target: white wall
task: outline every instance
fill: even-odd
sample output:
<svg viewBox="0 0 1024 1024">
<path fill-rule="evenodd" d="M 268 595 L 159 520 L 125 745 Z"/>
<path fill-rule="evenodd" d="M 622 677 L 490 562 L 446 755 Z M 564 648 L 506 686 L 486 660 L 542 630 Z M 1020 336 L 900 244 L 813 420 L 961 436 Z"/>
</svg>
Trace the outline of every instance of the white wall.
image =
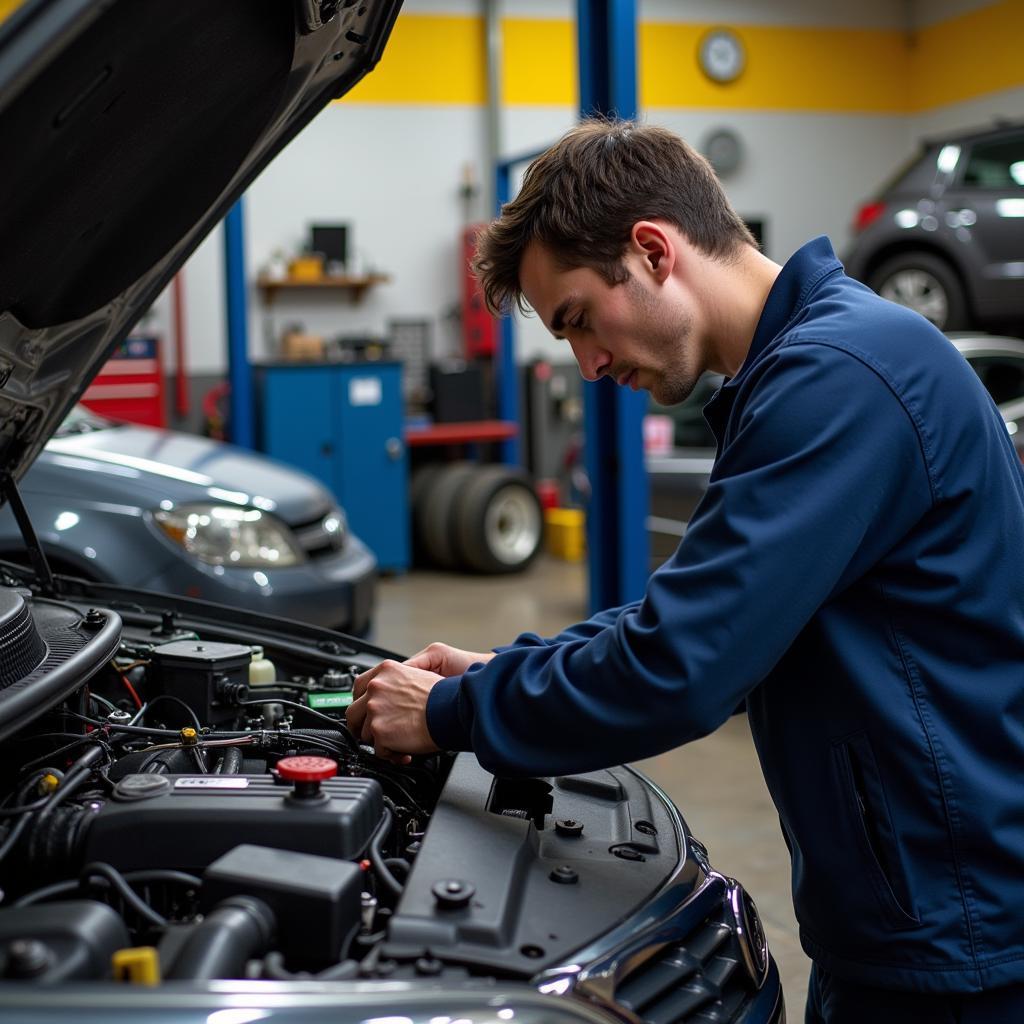
<svg viewBox="0 0 1024 1024">
<path fill-rule="evenodd" d="M 907 28 L 909 14 L 906 0 L 860 0 L 857 4 L 824 2 L 818 0 L 712 0 L 638 0 L 639 18 L 651 21 L 706 22 L 718 24 L 749 24 L 813 26 L 855 28 Z"/>
<path fill-rule="evenodd" d="M 341 333 L 384 333 L 388 317 L 430 317 L 438 322 L 459 297 L 458 231 L 465 218 L 459 190 L 465 163 L 478 162 L 484 135 L 484 113 L 479 108 L 459 107 L 422 109 L 335 105 L 324 111 L 268 168 L 249 191 L 248 252 L 256 265 L 277 247 L 293 252 L 304 244 L 311 221 L 351 223 L 350 249 L 355 257 L 354 272 L 382 271 L 392 276 L 392 283 L 373 288 L 359 305 L 352 305 L 344 296 L 332 292 L 313 305 L 305 292 L 281 297 L 270 315 L 255 295 L 251 306 L 252 326 L 272 326 L 271 343 L 283 322 L 298 317 L 313 331 L 329 337 Z M 262 330 L 251 330 L 253 356 L 272 353 Z"/>
<path fill-rule="evenodd" d="M 907 4 L 909 20 L 911 27 L 919 29 L 953 18 L 990 5 L 993 0 L 908 0 Z"/>
<path fill-rule="evenodd" d="M 947 133 L 982 127 L 992 123 L 998 118 L 1020 121 L 1024 120 L 1024 88 L 1017 88 L 991 94 L 967 101 L 950 105 L 908 118 L 908 129 L 911 140 L 915 141 Z"/>
<path fill-rule="evenodd" d="M 285 295 L 268 314 L 253 288 L 250 305 L 250 349 L 254 360 L 273 353 L 267 337 L 276 337 L 284 323 L 297 320 L 324 334 L 384 333 L 389 317 L 427 318 L 435 324 L 435 351 L 444 352 L 458 339 L 448 315 L 459 300 L 458 236 L 464 213 L 458 194 L 465 163 L 483 172 L 485 110 L 473 106 L 423 107 L 342 104 L 327 108 L 264 173 L 247 194 L 247 264 L 251 281 L 276 248 L 292 249 L 302 242 L 312 221 L 350 222 L 357 261 L 392 274 L 392 283 L 373 290 L 359 307 L 334 294 L 316 301 Z M 781 262 L 807 238 L 824 232 L 841 252 L 855 208 L 913 148 L 919 136 L 984 122 L 995 114 L 1019 117 L 1024 108 L 1024 88 L 916 116 L 677 110 L 652 112 L 650 119 L 677 131 L 698 147 L 710 127 L 728 126 L 739 132 L 747 154 L 741 170 L 723 183 L 740 213 L 766 219 L 767 254 Z M 805 0 L 639 0 L 643 19 L 911 29 L 982 6 L 979 0 L 864 0 L 854 7 Z M 216 373 L 226 368 L 222 242 L 219 228 L 185 266 L 189 372 Z M 504 108 L 501 120 L 504 153 L 517 154 L 548 145 L 573 123 L 577 112 L 569 106 Z M 571 0 L 503 0 L 502 13 L 533 17 L 570 17 L 576 6 Z M 521 327 L 519 357 L 566 355 L 534 321 Z M 478 14 L 480 0 L 405 0 L 408 12 Z M 162 299 L 159 311 L 167 322 L 167 303 Z"/>
</svg>

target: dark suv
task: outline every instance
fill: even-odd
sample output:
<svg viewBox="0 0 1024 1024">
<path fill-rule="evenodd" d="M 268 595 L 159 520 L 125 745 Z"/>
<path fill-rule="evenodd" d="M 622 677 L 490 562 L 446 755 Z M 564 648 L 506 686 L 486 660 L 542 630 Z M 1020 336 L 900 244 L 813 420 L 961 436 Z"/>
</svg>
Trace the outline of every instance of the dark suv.
<svg viewBox="0 0 1024 1024">
<path fill-rule="evenodd" d="M 859 207 L 853 226 L 855 239 L 845 258 L 847 272 L 867 284 L 884 297 L 917 310 L 944 331 L 983 327 L 1019 330 L 1024 324 L 1024 123 L 1015 123 L 930 141 L 870 201 Z"/>
</svg>

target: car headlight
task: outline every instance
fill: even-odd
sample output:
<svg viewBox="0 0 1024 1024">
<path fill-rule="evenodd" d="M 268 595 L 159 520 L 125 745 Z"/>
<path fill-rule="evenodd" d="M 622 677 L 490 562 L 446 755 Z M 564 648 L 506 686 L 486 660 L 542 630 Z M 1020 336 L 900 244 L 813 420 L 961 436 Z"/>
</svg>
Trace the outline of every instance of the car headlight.
<svg viewBox="0 0 1024 1024">
<path fill-rule="evenodd" d="M 259 509 L 209 504 L 191 504 L 154 512 L 154 520 L 166 535 L 190 554 L 207 564 L 246 567 L 289 566 L 302 561 L 304 556 L 290 529 L 275 517 Z"/>
</svg>

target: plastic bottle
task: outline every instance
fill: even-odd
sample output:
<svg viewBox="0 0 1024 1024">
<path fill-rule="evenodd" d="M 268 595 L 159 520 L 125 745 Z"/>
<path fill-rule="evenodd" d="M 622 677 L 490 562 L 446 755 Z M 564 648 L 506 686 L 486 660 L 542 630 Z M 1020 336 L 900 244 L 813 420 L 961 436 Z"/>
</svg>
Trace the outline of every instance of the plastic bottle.
<svg viewBox="0 0 1024 1024">
<path fill-rule="evenodd" d="M 249 686 L 262 686 L 271 685 L 276 682 L 276 669 L 273 663 L 264 657 L 264 649 L 259 646 L 251 646 L 252 658 L 249 670 Z"/>
</svg>

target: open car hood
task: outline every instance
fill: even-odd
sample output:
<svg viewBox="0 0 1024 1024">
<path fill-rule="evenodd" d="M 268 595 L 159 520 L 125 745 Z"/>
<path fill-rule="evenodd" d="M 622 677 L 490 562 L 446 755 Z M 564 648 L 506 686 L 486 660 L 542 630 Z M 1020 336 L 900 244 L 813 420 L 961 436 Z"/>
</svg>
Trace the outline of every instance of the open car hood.
<svg viewBox="0 0 1024 1024">
<path fill-rule="evenodd" d="M 0 26 L 0 273 L 0 471 L 19 479 L 111 353 L 188 257 L 274 155 L 331 100 L 345 93 L 378 62 L 401 5 L 401 0 L 29 0 Z"/>
</svg>

